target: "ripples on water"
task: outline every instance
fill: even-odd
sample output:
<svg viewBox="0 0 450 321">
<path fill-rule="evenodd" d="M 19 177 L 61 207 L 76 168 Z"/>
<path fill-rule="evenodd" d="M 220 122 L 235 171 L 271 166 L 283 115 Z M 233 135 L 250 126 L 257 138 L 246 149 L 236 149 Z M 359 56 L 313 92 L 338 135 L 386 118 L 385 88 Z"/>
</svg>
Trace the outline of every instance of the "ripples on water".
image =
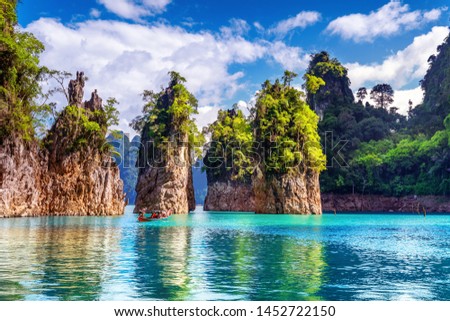
<svg viewBox="0 0 450 321">
<path fill-rule="evenodd" d="M 195 214 L 187 216 L 174 216 L 165 221 L 140 224 L 136 222 L 136 217 L 129 206 L 125 217 L 49 217 L 0 220 L 0 300 L 450 300 L 450 216 L 429 215 L 426 219 L 417 215 L 325 215 L 321 217 L 207 213 L 198 209 Z"/>
</svg>

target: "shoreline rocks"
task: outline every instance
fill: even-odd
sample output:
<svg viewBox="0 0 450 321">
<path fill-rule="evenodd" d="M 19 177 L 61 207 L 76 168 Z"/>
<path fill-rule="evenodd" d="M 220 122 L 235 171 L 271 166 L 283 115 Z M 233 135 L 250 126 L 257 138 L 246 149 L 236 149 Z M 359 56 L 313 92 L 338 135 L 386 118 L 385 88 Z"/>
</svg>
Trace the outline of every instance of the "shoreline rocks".
<svg viewBox="0 0 450 321">
<path fill-rule="evenodd" d="M 328 212 L 352 212 L 372 212 L 386 213 L 390 212 L 407 213 L 418 213 L 423 214 L 424 210 L 428 213 L 450 213 L 450 197 L 440 196 L 417 196 L 391 197 L 379 195 L 341 194 L 324 193 L 322 196 L 323 211 Z"/>
</svg>

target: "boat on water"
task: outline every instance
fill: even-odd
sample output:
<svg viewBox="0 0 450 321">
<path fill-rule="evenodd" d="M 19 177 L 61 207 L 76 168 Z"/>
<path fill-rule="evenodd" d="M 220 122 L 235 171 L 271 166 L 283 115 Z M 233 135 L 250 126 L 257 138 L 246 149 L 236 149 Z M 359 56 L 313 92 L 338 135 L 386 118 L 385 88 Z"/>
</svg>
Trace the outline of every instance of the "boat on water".
<svg viewBox="0 0 450 321">
<path fill-rule="evenodd" d="M 173 211 L 171 210 L 163 211 L 159 210 L 155 210 L 147 213 L 147 211 L 143 211 L 139 213 L 138 220 L 140 222 L 148 222 L 160 220 L 170 217 L 173 213 Z"/>
</svg>

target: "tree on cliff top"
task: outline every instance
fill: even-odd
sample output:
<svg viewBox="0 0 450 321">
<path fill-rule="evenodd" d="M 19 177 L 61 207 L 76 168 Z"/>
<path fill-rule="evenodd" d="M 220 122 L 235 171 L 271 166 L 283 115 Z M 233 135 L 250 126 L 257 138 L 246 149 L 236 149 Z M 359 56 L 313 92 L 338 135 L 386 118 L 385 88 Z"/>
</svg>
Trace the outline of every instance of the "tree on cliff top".
<svg viewBox="0 0 450 321">
<path fill-rule="evenodd" d="M 204 129 L 205 133 L 211 134 L 211 141 L 206 155 L 204 159 L 204 163 L 208 173 L 219 179 L 225 177 L 226 179 L 230 178 L 233 180 L 246 180 L 252 174 L 254 165 L 252 160 L 246 152 L 253 140 L 252 129 L 250 123 L 235 104 L 231 110 L 219 110 L 217 120 Z"/>
<path fill-rule="evenodd" d="M 422 104 L 412 109 L 409 125 L 410 131 L 415 134 L 420 133 L 425 133 L 429 136 L 433 136 L 434 132 L 444 129 L 442 121 L 450 112 L 450 34 L 442 44 L 437 47 L 438 52 L 437 56 L 431 56 L 428 60 L 429 68 L 424 78 L 421 82 L 421 86 L 424 91 L 424 99 Z"/>
<path fill-rule="evenodd" d="M 318 129 L 318 117 L 304 101 L 304 94 L 298 90 L 282 83 L 277 79 L 273 84 L 267 81 L 263 84 L 262 89 L 257 97 L 254 125 L 257 142 L 261 144 L 261 150 L 266 172 L 274 174 L 282 174 L 308 168 L 319 172 L 325 169 L 325 157 L 322 151 Z"/>
<path fill-rule="evenodd" d="M 187 137 L 191 150 L 196 156 L 200 156 L 201 152 L 201 147 L 204 142 L 204 137 L 199 131 L 192 116 L 198 113 L 197 110 L 198 102 L 194 95 L 189 92 L 184 85 L 186 79 L 176 72 L 172 71 L 168 73 L 170 77 L 169 86 L 160 92 L 156 93 L 150 90 L 143 91 L 143 99 L 145 103 L 142 110 L 143 115 L 135 118 L 130 125 L 134 129 L 142 134 L 142 139 L 151 139 L 159 149 L 164 149 L 164 145 L 173 140 L 177 135 L 180 140 Z"/>
<path fill-rule="evenodd" d="M 0 118 L 2 122 L 0 125 L 0 140 L 8 135 L 15 134 L 27 140 L 33 139 L 34 135 L 34 127 L 38 114 L 47 110 L 48 106 L 41 106 L 36 104 L 34 100 L 41 94 L 41 90 L 39 82 L 46 69 L 39 66 L 39 55 L 44 51 L 44 45 L 31 34 L 26 32 L 22 32 L 17 29 L 17 20 L 16 9 L 17 1 L 4 0 L 0 0 L 0 71 Z"/>
<path fill-rule="evenodd" d="M 393 102 L 394 91 L 390 85 L 388 84 L 376 84 L 372 89 L 370 93 L 370 95 L 371 99 L 375 101 L 376 105 L 380 108 L 387 109 Z"/>
<path fill-rule="evenodd" d="M 68 100 L 68 105 L 57 115 L 52 127 L 48 132 L 44 140 L 44 145 L 55 159 L 59 160 L 74 152 L 85 151 L 92 151 L 92 147 L 98 151 L 107 153 L 113 151 L 113 147 L 108 141 L 106 137 L 109 127 L 119 124 L 119 113 L 116 106 L 119 102 L 114 98 L 107 99 L 105 105 L 95 89 L 91 96 L 91 100 L 83 102 L 84 96 L 84 86 L 87 79 L 82 72 L 77 72 L 77 78 L 69 82 L 68 90 L 63 89 Z M 69 77 L 71 73 L 63 72 L 65 77 Z"/>
<path fill-rule="evenodd" d="M 325 51 L 313 55 L 311 55 L 311 61 L 303 78 L 305 81 L 304 87 L 307 92 L 307 102 L 318 114 L 322 116 L 326 108 L 331 104 L 342 103 L 348 104 L 354 101 L 353 93 L 350 88 L 350 81 L 347 75 L 347 70 L 336 58 L 330 58 L 329 54 Z"/>
<path fill-rule="evenodd" d="M 366 98 L 367 94 L 367 89 L 364 87 L 360 87 L 362 88 L 359 88 L 356 95 L 358 99 L 358 103 L 362 104 L 363 100 Z"/>
</svg>

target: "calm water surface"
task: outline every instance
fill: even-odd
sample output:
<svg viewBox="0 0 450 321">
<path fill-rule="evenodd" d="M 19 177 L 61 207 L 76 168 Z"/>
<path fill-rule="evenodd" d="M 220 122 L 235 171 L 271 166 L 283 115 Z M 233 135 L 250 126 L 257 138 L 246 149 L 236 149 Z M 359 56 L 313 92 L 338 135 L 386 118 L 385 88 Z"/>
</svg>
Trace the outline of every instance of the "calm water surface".
<svg viewBox="0 0 450 321">
<path fill-rule="evenodd" d="M 0 300 L 450 300 L 450 216 L 438 215 L 421 216 L 417 215 L 325 215 L 321 217 L 287 216 L 203 212 L 200 207 L 190 216 L 174 216 L 164 221 L 138 224 L 130 206 L 124 217 L 61 217 L 27 218 L 0 220 Z"/>
</svg>

